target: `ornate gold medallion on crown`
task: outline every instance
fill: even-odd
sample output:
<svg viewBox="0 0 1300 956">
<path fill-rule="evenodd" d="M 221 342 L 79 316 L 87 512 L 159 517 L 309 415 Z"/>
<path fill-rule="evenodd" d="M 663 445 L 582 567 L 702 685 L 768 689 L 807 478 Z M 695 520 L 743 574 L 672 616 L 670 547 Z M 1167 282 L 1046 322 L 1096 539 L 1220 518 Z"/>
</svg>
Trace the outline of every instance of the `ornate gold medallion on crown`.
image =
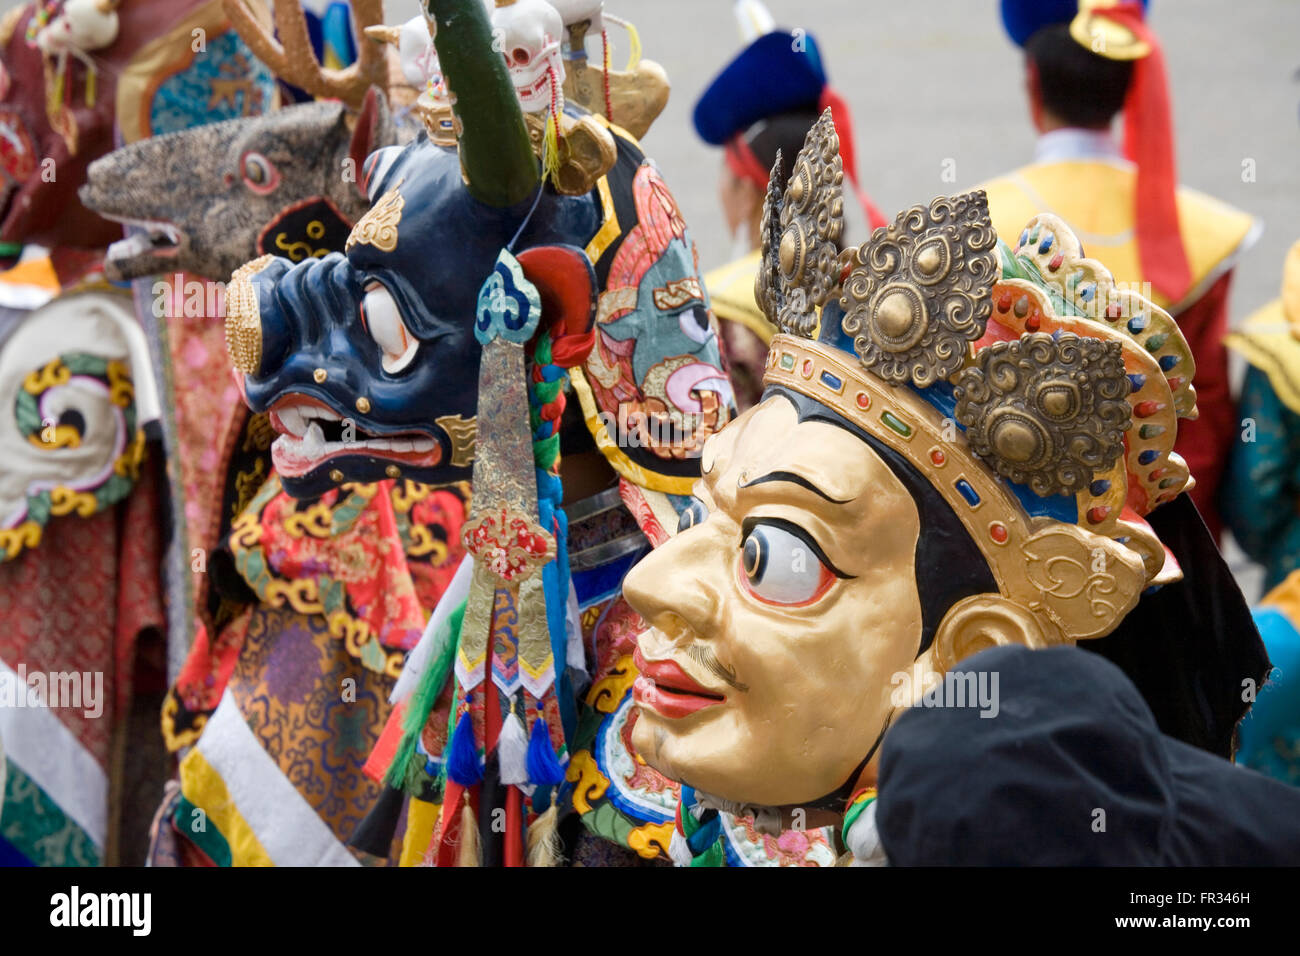
<svg viewBox="0 0 1300 956">
<path fill-rule="evenodd" d="M 1049 640 L 1075 640 L 1108 634 L 1148 586 L 1176 580 L 1182 573 L 1142 516 L 1192 486 L 1186 463 L 1173 451 L 1178 419 L 1197 417 L 1191 352 L 1171 317 L 1140 294 L 1120 287 L 1100 262 L 1085 258 L 1079 240 L 1058 217 L 1042 214 L 1030 221 L 1013 249 L 997 238 L 982 191 L 942 198 L 905 210 L 862 245 L 841 251 L 842 175 L 836 135 L 828 113 L 816 125 L 796 160 L 786 191 L 769 188 L 762 221 L 765 248 L 755 297 L 781 332 L 772 339 L 764 382 L 804 394 L 835 411 L 902 455 L 942 493 L 989 561 L 1003 595 L 1036 616 Z M 1075 521 L 1050 502 L 1057 496 L 1073 498 Z"/>
</svg>

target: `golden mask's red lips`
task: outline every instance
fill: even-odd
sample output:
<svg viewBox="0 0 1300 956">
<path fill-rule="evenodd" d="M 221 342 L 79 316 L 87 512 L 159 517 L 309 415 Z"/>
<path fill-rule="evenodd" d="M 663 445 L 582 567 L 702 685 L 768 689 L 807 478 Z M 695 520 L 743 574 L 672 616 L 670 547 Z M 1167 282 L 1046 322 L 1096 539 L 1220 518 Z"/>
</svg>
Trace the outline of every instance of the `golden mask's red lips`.
<svg viewBox="0 0 1300 956">
<path fill-rule="evenodd" d="M 648 707 L 658 714 L 670 719 L 680 719 L 703 709 L 723 703 L 726 698 L 701 685 L 672 660 L 646 661 L 638 648 L 634 652 L 634 663 L 642 675 L 633 684 L 633 698 L 638 705 Z"/>
</svg>

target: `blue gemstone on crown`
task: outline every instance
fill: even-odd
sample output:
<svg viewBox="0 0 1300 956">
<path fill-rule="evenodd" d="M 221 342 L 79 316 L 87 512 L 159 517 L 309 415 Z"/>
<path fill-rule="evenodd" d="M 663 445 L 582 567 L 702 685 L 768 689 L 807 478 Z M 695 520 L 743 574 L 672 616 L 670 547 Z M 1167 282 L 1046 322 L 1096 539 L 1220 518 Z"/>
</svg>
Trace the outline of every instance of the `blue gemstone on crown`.
<svg viewBox="0 0 1300 956">
<path fill-rule="evenodd" d="M 972 507 L 978 506 L 981 500 L 978 494 L 969 483 L 964 479 L 960 479 L 955 482 L 955 487 L 959 492 Z"/>
</svg>

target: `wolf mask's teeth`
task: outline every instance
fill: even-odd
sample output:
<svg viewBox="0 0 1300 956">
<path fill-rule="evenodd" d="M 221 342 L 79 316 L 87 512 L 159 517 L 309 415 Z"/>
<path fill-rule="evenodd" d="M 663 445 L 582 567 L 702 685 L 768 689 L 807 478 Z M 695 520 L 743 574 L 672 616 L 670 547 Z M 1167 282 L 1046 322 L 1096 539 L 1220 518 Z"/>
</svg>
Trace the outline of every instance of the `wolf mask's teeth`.
<svg viewBox="0 0 1300 956">
<path fill-rule="evenodd" d="M 181 233 L 175 228 L 165 224 L 148 223 L 135 226 L 131 235 L 110 245 L 107 256 L 110 261 L 121 261 L 147 257 L 174 255 L 179 248 L 181 241 Z"/>
</svg>

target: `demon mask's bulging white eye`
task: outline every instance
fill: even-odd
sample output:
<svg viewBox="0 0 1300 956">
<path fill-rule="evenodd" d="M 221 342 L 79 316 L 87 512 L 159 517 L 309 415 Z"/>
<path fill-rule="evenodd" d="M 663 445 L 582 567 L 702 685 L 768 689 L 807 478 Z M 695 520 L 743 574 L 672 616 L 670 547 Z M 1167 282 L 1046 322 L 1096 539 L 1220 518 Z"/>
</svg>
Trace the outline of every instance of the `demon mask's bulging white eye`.
<svg viewBox="0 0 1300 956">
<path fill-rule="evenodd" d="M 403 322 L 397 304 L 388 290 L 382 283 L 372 282 L 367 285 L 361 307 L 361 314 L 363 325 L 381 350 L 381 363 L 384 371 L 395 375 L 409 365 L 418 349 L 419 341 L 407 329 Z"/>
</svg>

